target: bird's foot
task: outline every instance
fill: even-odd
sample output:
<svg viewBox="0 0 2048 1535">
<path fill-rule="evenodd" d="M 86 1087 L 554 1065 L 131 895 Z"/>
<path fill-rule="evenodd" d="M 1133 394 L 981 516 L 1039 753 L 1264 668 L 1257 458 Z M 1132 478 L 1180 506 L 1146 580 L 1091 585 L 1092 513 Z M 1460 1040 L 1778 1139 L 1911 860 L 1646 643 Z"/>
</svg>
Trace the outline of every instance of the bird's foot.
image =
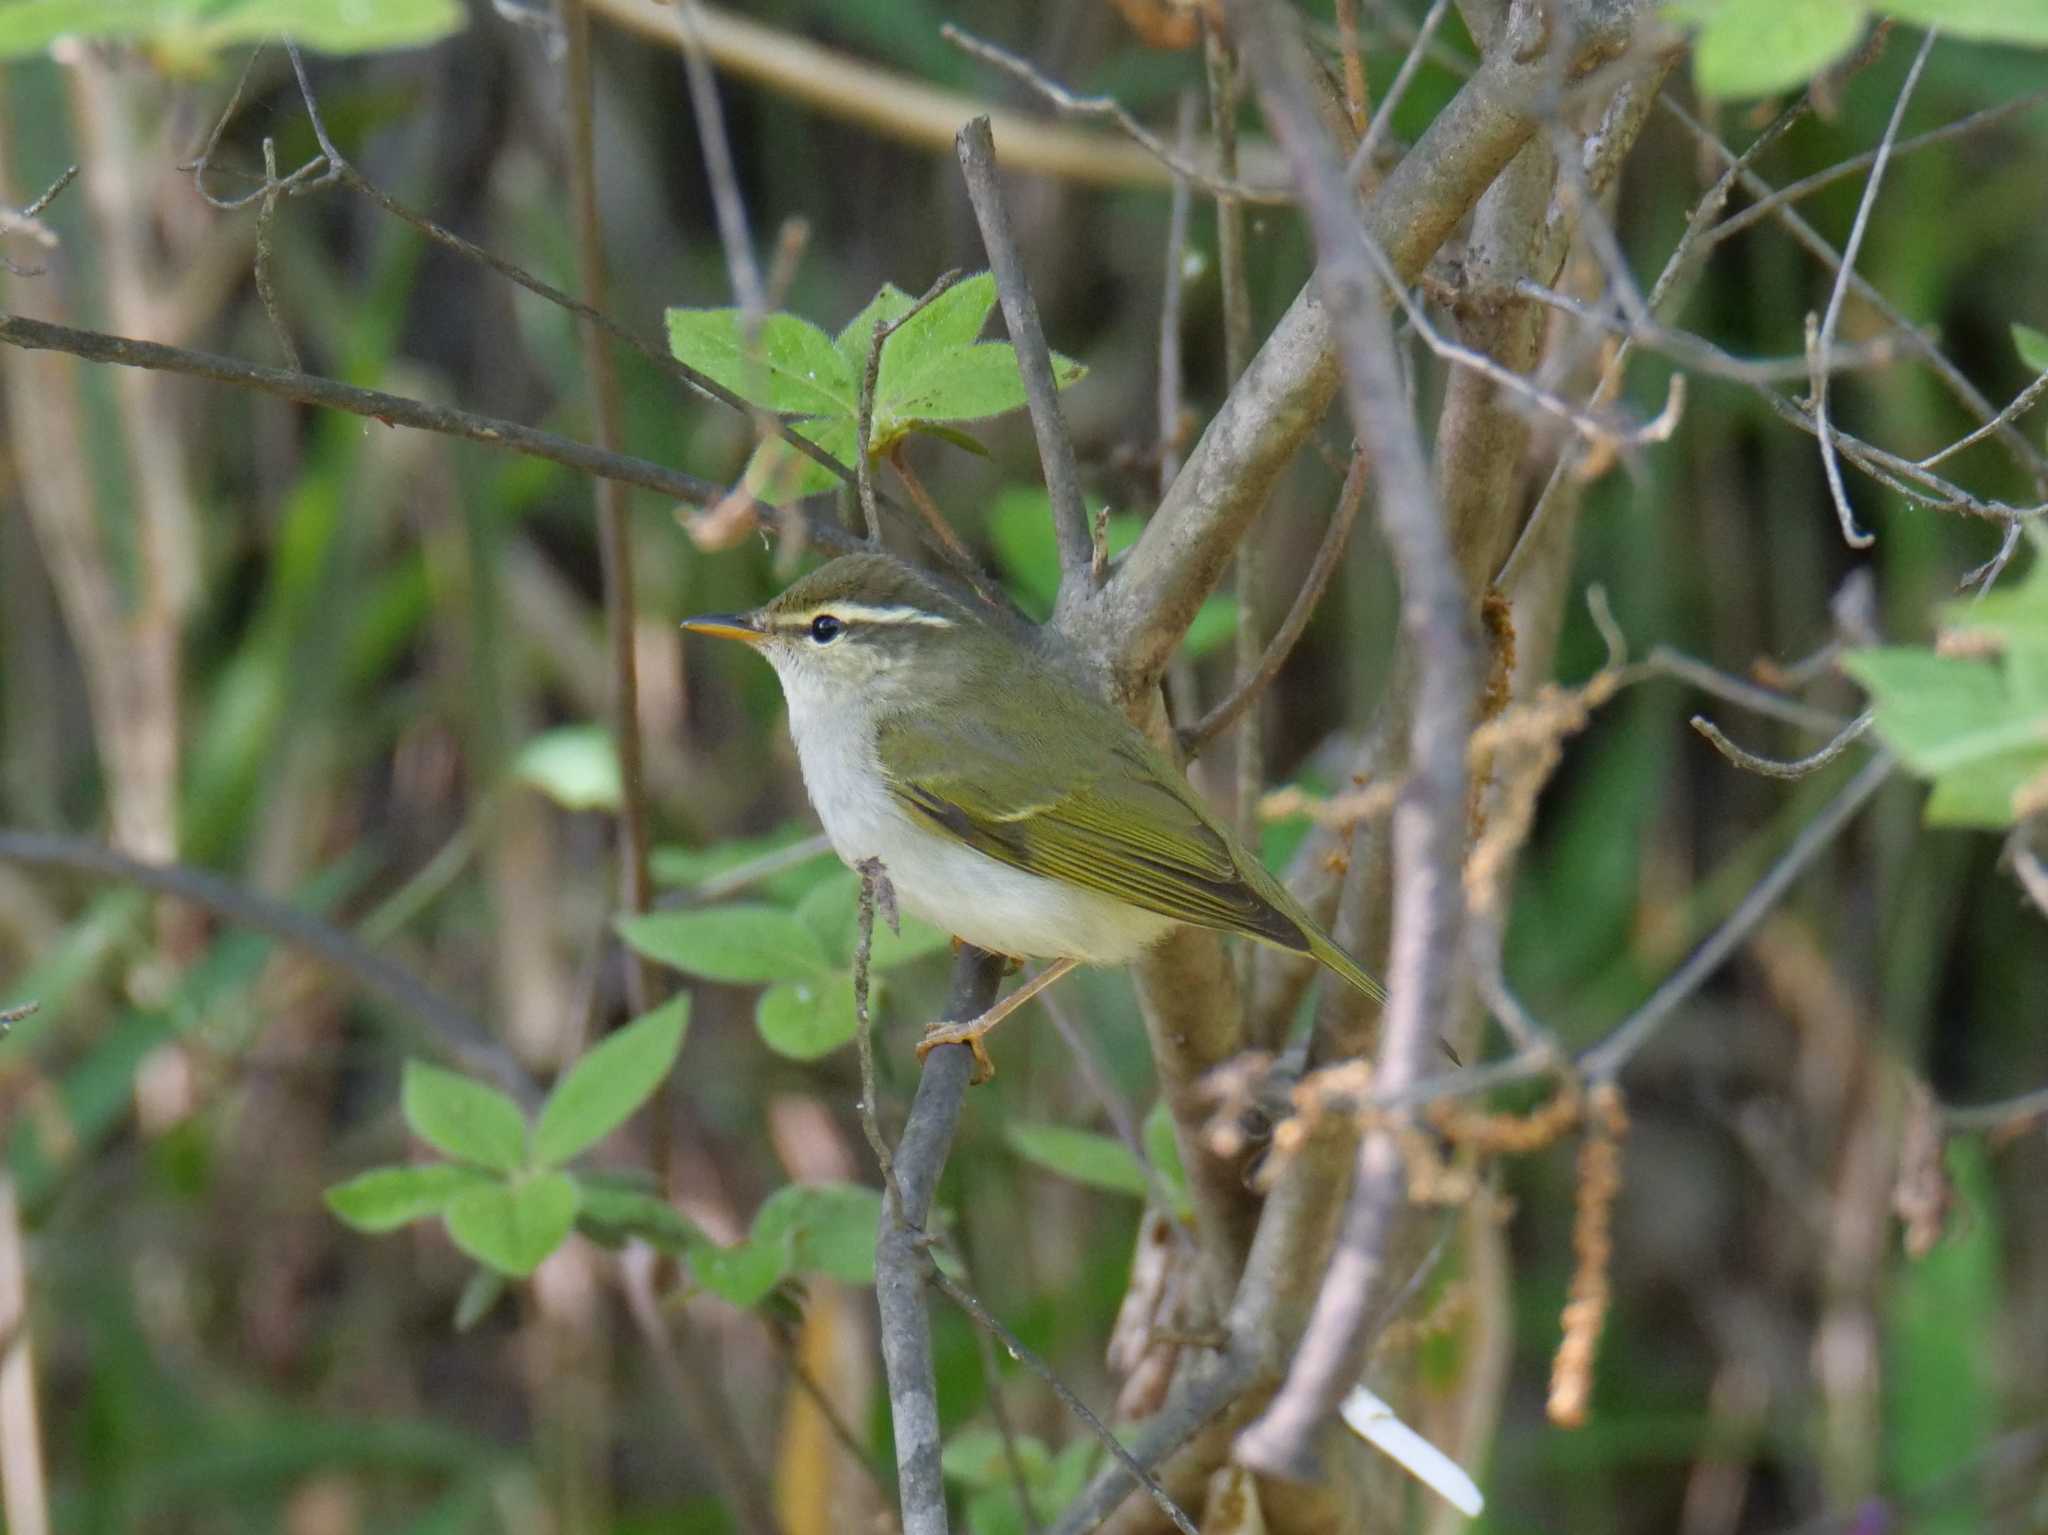
<svg viewBox="0 0 2048 1535">
<path fill-rule="evenodd" d="M 922 1063 L 930 1051 L 943 1045 L 962 1044 L 969 1046 L 974 1059 L 974 1071 L 969 1085 L 980 1085 L 992 1079 L 996 1069 L 982 1040 L 999 1019 L 985 1016 L 966 1022 L 936 1022 L 929 1025 L 915 1048 L 918 1060 Z"/>
</svg>

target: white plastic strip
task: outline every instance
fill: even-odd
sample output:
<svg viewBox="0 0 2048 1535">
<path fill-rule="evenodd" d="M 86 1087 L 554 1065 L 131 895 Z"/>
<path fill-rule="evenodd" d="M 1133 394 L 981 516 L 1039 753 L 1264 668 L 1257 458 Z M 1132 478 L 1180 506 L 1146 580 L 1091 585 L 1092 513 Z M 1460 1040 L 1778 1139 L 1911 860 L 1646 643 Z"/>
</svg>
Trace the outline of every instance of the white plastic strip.
<svg viewBox="0 0 2048 1535">
<path fill-rule="evenodd" d="M 1347 1425 L 1364 1440 L 1375 1446 L 1467 1517 L 1477 1517 L 1485 1506 L 1482 1493 L 1464 1469 L 1399 1419 L 1387 1403 L 1362 1385 L 1355 1387 L 1342 1404 L 1339 1412 Z"/>
</svg>

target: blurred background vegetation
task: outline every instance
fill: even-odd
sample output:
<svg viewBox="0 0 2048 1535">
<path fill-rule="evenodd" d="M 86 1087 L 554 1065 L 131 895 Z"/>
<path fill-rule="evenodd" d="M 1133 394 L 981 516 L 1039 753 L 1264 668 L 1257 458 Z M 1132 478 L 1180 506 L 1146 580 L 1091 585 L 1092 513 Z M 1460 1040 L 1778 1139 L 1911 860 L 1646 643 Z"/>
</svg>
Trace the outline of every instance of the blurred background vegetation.
<svg viewBox="0 0 2048 1535">
<path fill-rule="evenodd" d="M 351 929 L 478 1016 L 541 1079 L 626 1019 L 604 737 L 610 687 L 591 484 L 555 466 L 217 387 L 10 354 L 0 520 L 0 826 L 72 833 L 210 869 Z M 732 1517 L 607 1259 L 579 1243 L 460 1332 L 453 1317 L 474 1268 L 433 1225 L 374 1241 L 336 1222 L 322 1189 L 409 1151 L 396 1100 L 402 1060 L 436 1051 L 413 1019 L 261 934 L 123 884 L 0 862 L 0 1004 L 40 1002 L 0 1048 L 0 1126 L 28 1253 L 28 1316 L 54 1527 L 66 1531 L 720 1531 Z M 1589 1425 L 1551 1428 L 1541 1402 L 1571 1263 L 1571 1144 L 1507 1165 L 1509 1378 L 1484 1473 L 1494 1528 L 1592 1531 L 2048 1528 L 2048 1147 L 2037 1119 L 1949 1145 L 1954 1202 L 1926 1256 L 1908 1257 L 1893 1226 L 1894 1148 L 1915 1077 L 1947 1103 L 2003 1098 L 2048 1080 L 2048 928 L 2000 867 L 1997 837 L 1922 828 L 1919 784 L 1894 782 L 1634 1068 L 1609 1317 Z M 1678 435 L 1589 487 L 1573 586 L 1602 585 L 1638 654 L 1661 642 L 1733 673 L 1820 648 L 1844 579 L 1867 571 L 1882 632 L 1913 642 L 1998 534 L 1857 488 L 1874 549 L 1844 549 L 1813 448 L 1742 388 L 1696 379 Z M 1740 774 L 1685 726 L 1702 707 L 1754 750 L 1796 755 L 1824 737 L 1718 703 L 1667 677 L 1625 691 L 1566 751 L 1520 871 L 1506 966 L 1525 999 L 1574 1046 L 1597 1040 L 1731 907 L 1844 775 L 1790 784 Z M 19 207 L 73 161 L 83 174 L 44 214 L 61 246 L 11 240 L 7 308 L 282 365 L 252 274 L 258 212 L 209 209 L 180 168 L 221 110 L 246 57 L 73 45 L 0 74 L 0 201 Z M 570 319 L 340 189 L 282 203 L 268 230 L 276 303 L 310 371 L 595 438 Z M 510 0 L 429 48 L 313 56 L 313 81 L 336 141 L 377 183 L 457 232 L 571 286 L 561 75 L 547 31 Z M 763 538 L 701 550 L 671 503 L 636 493 L 638 654 L 662 903 L 812 830 L 771 673 L 748 656 L 679 641 L 678 617 L 765 599 L 791 568 Z M 999 1037 L 1000 1077 L 971 1097 L 940 1199 L 980 1294 L 1093 1403 L 1116 1397 L 1102 1354 L 1132 1263 L 1139 1199 L 1048 1172 L 1031 1127 L 1108 1128 L 1070 1050 L 1039 1013 Z M 809 229 L 784 305 L 834 332 L 886 281 L 918 294 L 944 269 L 986 264 L 951 152 L 906 143 L 727 73 L 722 102 L 758 243 L 799 217 Z M 1892 165 L 1858 266 L 1995 401 L 2027 384 L 2008 326 L 2048 327 L 2048 111 L 2038 106 Z M 1156 380 L 1168 189 L 1018 174 L 1008 191 L 1050 341 L 1091 370 L 1064 398 L 1092 495 L 1136 523 L 1156 499 Z M 890 1465 L 867 1293 L 813 1272 L 760 1308 L 691 1298 L 680 1366 L 717 1380 L 789 1532 L 861 1528 L 887 1507 L 792 1379 L 799 1364 L 876 1466 Z M 791 1181 L 872 1183 L 851 1047 L 802 1061 L 763 1042 L 754 986 L 698 982 L 665 1134 L 680 1207 L 716 1241 L 740 1239 L 765 1199 Z M 679 51 L 624 5 L 599 7 L 597 132 L 612 311 L 655 334 L 663 307 L 731 302 Z M 1201 76 L 1200 52 L 1152 47 L 1102 0 L 759 0 L 754 21 L 988 102 L 1037 108 L 938 37 L 951 19 L 1163 127 Z M 1370 517 L 1269 702 L 1263 777 L 1327 789 L 1337 739 L 1367 718 L 1391 642 L 1393 582 Z M 997 1389 L 1049 1501 L 1094 1452 L 1046 1389 L 938 1308 L 941 1399 L 974 1529 L 1024 1528 L 981 1435 Z M 1053 555 L 1022 415 L 981 432 L 986 458 L 919 440 L 911 459 L 969 547 L 1041 612 Z M 1717 248 L 1680 323 L 1738 352 L 1796 356 L 1828 277 L 1768 220 Z M 714 480 L 738 475 L 753 427 L 620 351 L 628 449 Z M 1661 112 L 1622 175 L 1613 218 L 1635 271 L 1655 272 L 1717 166 Z M 1261 521 L 1260 632 L 1279 622 L 1337 491 L 1349 434 L 1334 418 Z M 1898 42 L 1758 164 L 1780 186 L 1876 144 L 1913 51 Z M 1899 366 L 1839 386 L 1844 424 L 1913 456 L 1970 424 L 1923 371 Z M 2044 55 L 1957 43 L 1934 50 L 1906 134 L 2040 89 Z M 258 57 L 218 156 L 247 175 L 316 151 L 282 51 Z M 1184 266 L 1186 406 L 1197 429 L 1224 387 L 1212 212 L 1197 198 Z M 1115 1087 L 1143 1114 L 1151 1073 L 1127 978 L 1106 972 L 1061 989 Z M 942 996 L 942 952 L 889 966 L 878 1013 L 884 1119 L 898 1118 L 916 1079 L 908 1045 Z M 1305 230 L 1290 210 L 1255 208 L 1249 231 L 1254 311 L 1262 334 L 1308 276 Z M 1417 1359 L 1426 1390 L 1454 1395 L 1481 1286 L 1451 1264 L 1424 1298 L 1452 1298 Z M 1233 607 L 1211 613 L 1172 681 L 1182 712 L 1227 689 Z M 749 901 L 793 907 L 839 867 L 813 857 L 755 883 Z M 1457 83 L 1427 63 L 1393 119 L 1411 140 Z M 1839 248 L 1860 194 L 1852 175 L 1800 205 Z M 1605 654 L 1575 599 L 1556 669 L 1576 681 Z M 1695 101 L 1680 72 L 1671 88 L 1739 148 L 1769 113 Z M 2033 499 L 2004 458 L 1980 448 L 1962 466 L 1982 494 Z M 1826 676 L 1803 696 L 1846 718 L 1862 706 L 1848 680 Z M 1367 57 L 1377 100 L 1403 50 L 1376 30 Z M 1654 413 L 1669 366 L 1646 358 L 1629 398 Z M 647 1165 L 645 1124 L 601 1160 Z M 1197 779 L 1228 801 L 1228 752 Z M 1304 830 L 1266 828 L 1276 865 Z"/>
</svg>

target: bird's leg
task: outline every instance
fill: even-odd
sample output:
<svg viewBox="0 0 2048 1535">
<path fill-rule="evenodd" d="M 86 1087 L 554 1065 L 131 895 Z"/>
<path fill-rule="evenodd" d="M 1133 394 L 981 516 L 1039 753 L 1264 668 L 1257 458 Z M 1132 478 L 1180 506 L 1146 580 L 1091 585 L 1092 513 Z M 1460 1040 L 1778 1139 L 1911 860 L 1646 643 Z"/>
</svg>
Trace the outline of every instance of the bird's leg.
<svg viewBox="0 0 2048 1535">
<path fill-rule="evenodd" d="M 1025 982 L 1009 995 L 998 1000 L 976 1018 L 963 1022 L 940 1022 L 929 1025 L 915 1049 L 920 1062 L 933 1048 L 948 1044 L 965 1044 L 971 1049 L 975 1062 L 974 1084 L 986 1083 L 994 1074 L 993 1064 L 982 1041 L 985 1035 L 1012 1012 L 1075 968 L 1081 961 L 1064 957 Z"/>
</svg>

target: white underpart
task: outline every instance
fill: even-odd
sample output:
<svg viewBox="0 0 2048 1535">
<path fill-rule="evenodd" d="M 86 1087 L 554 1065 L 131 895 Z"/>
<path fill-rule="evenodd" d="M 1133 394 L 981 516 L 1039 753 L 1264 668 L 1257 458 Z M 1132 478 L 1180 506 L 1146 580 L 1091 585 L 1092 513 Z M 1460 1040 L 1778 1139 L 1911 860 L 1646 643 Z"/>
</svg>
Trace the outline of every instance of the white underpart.
<svg viewBox="0 0 2048 1535">
<path fill-rule="evenodd" d="M 1382 1451 L 1467 1517 L 1478 1517 L 1485 1503 L 1481 1492 L 1463 1468 L 1402 1421 L 1384 1400 L 1362 1385 L 1353 1388 L 1339 1408 L 1344 1422 L 1358 1435 Z"/>
<path fill-rule="evenodd" d="M 800 669 L 778 667 L 790 708 L 791 726 L 807 791 L 837 854 L 850 866 L 879 857 L 904 909 L 976 947 L 1023 958 L 1072 958 L 1091 964 L 1125 964 L 1176 925 L 1172 920 L 1086 890 L 1018 870 L 917 822 L 895 802 L 876 764 L 874 713 L 847 700 L 844 687 Z"/>
</svg>

